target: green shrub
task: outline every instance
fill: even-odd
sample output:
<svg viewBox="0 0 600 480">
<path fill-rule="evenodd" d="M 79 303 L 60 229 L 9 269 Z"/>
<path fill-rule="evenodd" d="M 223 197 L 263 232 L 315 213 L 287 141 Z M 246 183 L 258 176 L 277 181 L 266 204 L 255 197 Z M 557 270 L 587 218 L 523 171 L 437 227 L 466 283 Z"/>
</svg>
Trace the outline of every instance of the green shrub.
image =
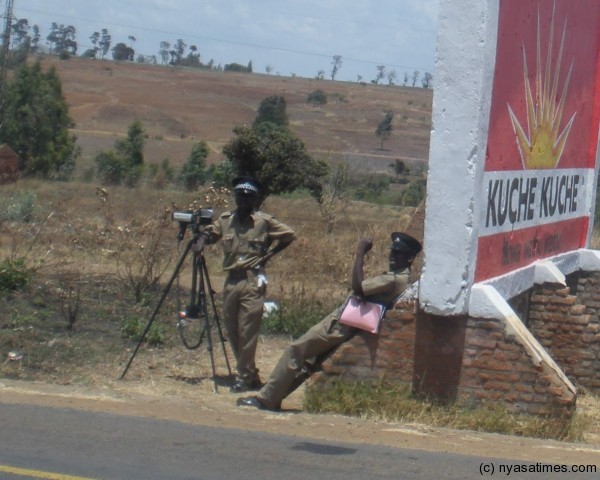
<svg viewBox="0 0 600 480">
<path fill-rule="evenodd" d="M 420 179 L 410 183 L 403 192 L 400 202 L 402 206 L 415 207 L 419 205 L 424 198 L 426 193 L 426 180 Z"/>
<path fill-rule="evenodd" d="M 322 90 L 318 89 L 310 93 L 307 98 L 307 103 L 317 105 L 322 105 L 327 104 L 327 96 Z"/>
<path fill-rule="evenodd" d="M 370 174 L 368 175 L 364 175 L 359 178 L 357 177 L 351 179 L 350 184 L 353 191 L 353 195 L 354 199 L 376 203 L 380 197 L 386 193 L 389 189 L 390 182 L 390 178 L 388 175 L 376 174 Z"/>
<path fill-rule="evenodd" d="M 124 338 L 139 341 L 140 338 L 147 324 L 145 320 L 143 320 L 138 317 L 126 317 L 123 321 L 121 328 L 121 331 Z M 148 332 L 145 339 L 150 345 L 160 345 L 164 343 L 165 337 L 165 327 L 157 323 L 153 323 Z"/>
<path fill-rule="evenodd" d="M 298 338 L 314 325 L 325 317 L 332 310 L 320 302 L 309 299 L 295 299 L 291 300 L 285 300 L 281 302 L 280 308 L 267 315 L 263 318 L 261 329 L 263 333 L 274 334 L 284 334 L 289 335 L 293 338 Z"/>
<path fill-rule="evenodd" d="M 0 291 L 13 291 L 22 289 L 27 286 L 33 277 L 33 270 L 27 267 L 24 258 L 19 258 L 15 260 L 6 258 L 0 264 Z"/>
<path fill-rule="evenodd" d="M 35 206 L 36 195 L 32 192 L 15 192 L 5 202 L 0 209 L 0 221 L 4 222 L 13 221 L 28 222 L 32 220 Z"/>
</svg>

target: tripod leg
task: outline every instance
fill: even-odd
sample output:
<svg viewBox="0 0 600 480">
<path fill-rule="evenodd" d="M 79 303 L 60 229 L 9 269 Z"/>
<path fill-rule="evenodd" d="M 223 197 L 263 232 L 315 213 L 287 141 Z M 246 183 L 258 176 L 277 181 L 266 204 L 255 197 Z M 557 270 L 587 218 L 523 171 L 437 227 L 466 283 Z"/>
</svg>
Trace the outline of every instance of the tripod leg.
<svg viewBox="0 0 600 480">
<path fill-rule="evenodd" d="M 119 379 L 123 379 L 126 374 L 147 334 L 155 318 L 171 288 L 173 283 L 178 275 L 182 265 L 190 249 L 195 240 L 194 238 L 188 242 L 185 250 L 180 259 L 157 305 L 152 315 L 145 328 L 137 345 L 126 366 Z"/>
<path fill-rule="evenodd" d="M 211 363 L 211 367 L 213 380 L 213 389 L 215 393 L 218 393 L 218 388 L 216 372 L 213 349 L 211 331 L 210 323 L 207 317 L 205 317 L 205 329 L 207 341 L 207 349 L 209 353 Z"/>
<path fill-rule="evenodd" d="M 225 339 L 222 328 L 220 320 L 214 295 L 214 291 L 211 284 L 209 276 L 205 258 L 202 256 L 202 270 L 204 273 L 205 284 L 208 290 L 210 298 L 212 311 L 215 325 L 216 325 L 223 354 L 226 365 L 228 371 L 228 375 L 231 376 L 232 372 L 228 358 L 227 352 L 225 346 Z"/>
<path fill-rule="evenodd" d="M 199 268 L 198 254 L 194 254 L 194 258 L 192 270 L 192 282 L 190 294 L 190 302 L 186 307 L 184 316 L 180 312 L 177 328 L 180 339 L 185 347 L 190 350 L 198 349 L 205 335 L 205 324 L 202 320 L 204 314 L 204 310 L 202 304 L 205 300 L 205 296 L 200 296 L 202 285 L 202 278 L 198 277 L 203 273 Z"/>
<path fill-rule="evenodd" d="M 200 273 L 199 278 L 200 285 L 199 292 L 199 301 L 202 315 L 204 319 L 204 333 L 206 334 L 207 344 L 207 349 L 209 353 L 214 387 L 214 392 L 218 394 L 218 388 L 213 348 L 211 328 L 206 297 L 206 285 L 207 271 L 204 257 L 202 256 L 197 259 L 198 265 L 198 269 Z"/>
</svg>

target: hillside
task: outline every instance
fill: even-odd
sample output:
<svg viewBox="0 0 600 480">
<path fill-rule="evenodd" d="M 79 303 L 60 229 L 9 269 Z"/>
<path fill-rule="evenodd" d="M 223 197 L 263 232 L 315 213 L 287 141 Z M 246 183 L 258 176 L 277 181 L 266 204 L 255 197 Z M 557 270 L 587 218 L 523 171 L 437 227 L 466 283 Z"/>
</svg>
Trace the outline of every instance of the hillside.
<svg viewBox="0 0 600 480">
<path fill-rule="evenodd" d="M 180 165 L 188 155 L 194 142 L 206 140 L 214 153 L 208 162 L 220 162 L 222 146 L 230 139 L 235 125 L 253 122 L 260 102 L 269 95 L 281 95 L 286 99 L 288 116 L 293 130 L 304 141 L 310 153 L 332 159 L 342 158 L 362 171 L 386 171 L 391 160 L 402 159 L 408 164 L 425 162 L 428 157 L 432 91 L 428 89 L 342 82 L 301 78 L 209 71 L 76 58 L 64 61 L 49 57 L 42 60 L 43 67 L 55 66 L 62 81 L 64 95 L 70 107 L 70 114 L 76 125 L 74 131 L 82 148 L 84 165 L 100 150 L 111 148 L 117 136 L 125 134 L 129 124 L 136 118 L 141 120 L 148 134 L 145 152 L 148 163 L 157 163 L 166 158 L 174 165 Z M 393 133 L 381 151 L 379 140 L 373 133 L 384 116 L 385 109 L 394 112 Z M 308 95 L 318 88 L 329 97 L 326 106 L 314 107 L 306 102 Z"/>
</svg>

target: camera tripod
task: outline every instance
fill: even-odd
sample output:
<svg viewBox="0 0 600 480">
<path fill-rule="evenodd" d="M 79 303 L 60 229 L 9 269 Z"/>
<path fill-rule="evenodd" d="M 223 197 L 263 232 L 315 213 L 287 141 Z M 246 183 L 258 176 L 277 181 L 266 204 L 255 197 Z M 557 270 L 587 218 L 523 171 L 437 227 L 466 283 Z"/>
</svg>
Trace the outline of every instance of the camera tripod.
<svg viewBox="0 0 600 480">
<path fill-rule="evenodd" d="M 205 337 L 207 342 L 207 350 L 209 352 L 215 393 L 218 389 L 213 349 L 212 332 L 213 325 L 216 326 L 229 377 L 232 373 L 224 343 L 225 339 L 218 314 L 216 304 L 204 255 L 200 253 L 193 252 L 192 283 L 190 297 L 190 303 L 183 311 L 179 312 L 179 318 L 177 326 L 180 338 L 185 347 L 189 349 L 197 349 Z M 193 238 L 189 241 L 177 264 L 175 269 L 157 305 L 144 330 L 135 349 L 120 378 L 123 379 L 126 374 L 171 288 L 178 275 L 191 248 L 198 238 L 198 234 L 194 234 Z"/>
</svg>

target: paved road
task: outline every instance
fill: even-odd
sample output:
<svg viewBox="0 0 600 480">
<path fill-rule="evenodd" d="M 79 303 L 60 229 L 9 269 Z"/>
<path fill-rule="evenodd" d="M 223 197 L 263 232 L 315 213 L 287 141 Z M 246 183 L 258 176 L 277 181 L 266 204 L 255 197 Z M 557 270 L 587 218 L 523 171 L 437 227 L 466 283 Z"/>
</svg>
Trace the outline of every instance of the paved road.
<svg viewBox="0 0 600 480">
<path fill-rule="evenodd" d="M 381 479 L 458 479 L 481 478 L 480 468 L 495 469 L 495 476 L 499 475 L 500 462 L 507 465 L 525 465 L 525 463 L 371 445 L 361 445 L 258 432 L 186 424 L 181 422 L 22 404 L 0 404 L 0 479 L 42 478 L 59 480 L 76 478 L 117 480 L 122 479 L 164 480 L 195 479 L 301 480 L 314 479 L 374 480 Z M 523 476 L 512 473 L 511 478 L 598 478 L 599 474 L 544 474 L 528 473 Z"/>
</svg>

